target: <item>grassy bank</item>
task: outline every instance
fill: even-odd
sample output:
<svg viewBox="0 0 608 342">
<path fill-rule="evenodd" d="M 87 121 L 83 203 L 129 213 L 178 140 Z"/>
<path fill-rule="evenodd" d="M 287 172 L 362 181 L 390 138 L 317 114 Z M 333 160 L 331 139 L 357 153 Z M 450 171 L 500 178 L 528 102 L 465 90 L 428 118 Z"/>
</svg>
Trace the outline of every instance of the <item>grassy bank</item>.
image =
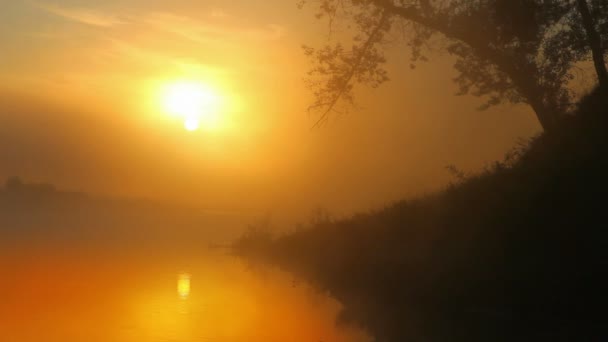
<svg viewBox="0 0 608 342">
<path fill-rule="evenodd" d="M 607 199 L 608 189 L 608 98 L 597 91 L 582 101 L 577 115 L 566 119 L 557 129 L 539 136 L 507 159 L 473 175 L 467 175 L 443 191 L 421 198 L 401 201 L 383 209 L 338 220 L 320 220 L 305 229 L 274 237 L 260 228 L 252 230 L 235 243 L 235 251 L 245 257 L 277 265 L 303 277 L 342 302 L 346 306 L 340 320 L 364 326 L 380 341 L 597 341 L 608 338 L 606 311 L 608 305 L 608 217 Z"/>
</svg>

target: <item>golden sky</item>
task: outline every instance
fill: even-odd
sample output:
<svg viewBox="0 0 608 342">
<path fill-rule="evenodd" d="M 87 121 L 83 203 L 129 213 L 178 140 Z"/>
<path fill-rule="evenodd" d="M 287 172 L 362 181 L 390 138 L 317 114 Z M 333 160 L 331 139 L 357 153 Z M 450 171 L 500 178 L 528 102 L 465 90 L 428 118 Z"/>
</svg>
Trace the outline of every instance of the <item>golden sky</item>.
<svg viewBox="0 0 608 342">
<path fill-rule="evenodd" d="M 110 195 L 153 198 L 209 208 L 258 210 L 300 217 L 316 206 L 323 206 L 338 214 L 346 214 L 437 188 L 451 178 L 444 167 L 452 163 L 464 169 L 476 169 L 496 159 L 518 140 L 540 131 L 532 112 L 524 106 L 506 106 L 479 113 L 476 109 L 481 101 L 470 97 L 455 97 L 449 58 L 441 55 L 414 71 L 407 69 L 407 50 L 395 45 L 389 53 L 391 82 L 377 90 L 361 89 L 358 93 L 359 109 L 318 129 L 310 129 L 315 121 L 305 111 L 312 98 L 302 81 L 309 66 L 301 51 L 301 44 L 317 46 L 326 42 L 326 27 L 308 10 L 297 10 L 296 0 L 243 1 L 159 0 L 60 0 L 18 1 L 0 0 L 0 177 L 19 175 L 28 180 L 52 182 L 63 188 Z M 167 114 L 162 108 L 162 87 L 184 81 L 201 83 L 213 90 L 223 100 L 218 127 L 186 132 L 183 122 Z"/>
</svg>

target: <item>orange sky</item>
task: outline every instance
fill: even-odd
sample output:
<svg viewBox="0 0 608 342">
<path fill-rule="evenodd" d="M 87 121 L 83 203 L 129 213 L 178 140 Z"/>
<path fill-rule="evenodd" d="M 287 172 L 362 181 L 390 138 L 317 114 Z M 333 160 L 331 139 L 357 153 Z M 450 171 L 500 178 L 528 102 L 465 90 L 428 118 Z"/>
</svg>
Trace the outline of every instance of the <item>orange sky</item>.
<svg viewBox="0 0 608 342">
<path fill-rule="evenodd" d="M 439 57 L 413 71 L 398 62 L 408 59 L 406 48 L 395 45 L 389 53 L 391 83 L 374 90 L 362 89 L 358 92 L 359 109 L 319 129 L 310 130 L 314 120 L 304 110 L 312 98 L 302 82 L 308 67 L 300 45 L 321 45 L 326 37 L 323 23 L 315 20 L 310 10 L 297 10 L 296 1 L 215 1 L 183 0 L 172 1 L 126 0 L 3 1 L 0 22 L 0 177 L 19 175 L 28 180 L 52 182 L 63 188 L 120 196 L 155 198 L 208 208 L 231 209 L 254 209 L 300 219 L 315 206 L 323 206 L 340 215 L 374 207 L 396 199 L 435 189 L 451 178 L 444 167 L 452 163 L 466 170 L 476 169 L 500 157 L 520 138 L 527 138 L 540 130 L 533 114 L 526 106 L 506 106 L 479 113 L 476 109 L 482 101 L 469 97 L 456 97 L 448 56 Z M 182 123 L 161 110 L 160 87 L 184 79 L 202 82 L 217 91 L 227 103 L 221 111 L 222 126 L 218 129 L 187 132 Z"/>
</svg>

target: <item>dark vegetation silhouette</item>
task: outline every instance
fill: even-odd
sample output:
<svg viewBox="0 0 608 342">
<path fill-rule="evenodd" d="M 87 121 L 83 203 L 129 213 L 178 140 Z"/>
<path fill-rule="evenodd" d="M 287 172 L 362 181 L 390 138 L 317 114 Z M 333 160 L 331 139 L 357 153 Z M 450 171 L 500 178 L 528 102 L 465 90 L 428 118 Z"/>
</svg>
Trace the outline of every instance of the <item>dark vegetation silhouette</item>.
<svg viewBox="0 0 608 342">
<path fill-rule="evenodd" d="M 317 9 L 319 18 L 328 18 L 331 34 L 335 31 L 355 32 L 351 42 L 339 42 L 317 49 L 305 46 L 305 53 L 311 57 L 314 65 L 310 71 L 308 82 L 317 100 L 308 108 L 321 114 L 317 125 L 326 122 L 332 113 L 339 113 L 346 109 L 338 104 L 353 102 L 355 85 L 364 84 L 376 87 L 388 80 L 385 51 L 387 46 L 403 44 L 410 50 L 410 58 L 396 63 L 409 64 L 413 69 L 417 63 L 428 61 L 431 54 L 438 51 L 446 52 L 454 58 L 454 67 L 458 74 L 454 80 L 459 87 L 458 95 L 471 94 L 486 99 L 481 109 L 504 103 L 526 103 L 533 109 L 544 130 L 552 130 L 564 115 L 572 111 L 577 95 L 570 86 L 582 64 L 592 59 L 599 85 L 606 89 L 608 80 L 605 64 L 605 47 L 608 42 L 608 0 L 359 0 L 333 0 L 311 1 L 303 0 L 300 5 L 309 4 Z"/>
<path fill-rule="evenodd" d="M 539 136 L 482 172 L 465 175 L 457 169 L 458 179 L 444 190 L 424 197 L 398 202 L 383 209 L 338 220 L 328 219 L 283 235 L 273 236 L 259 227 L 234 243 L 235 253 L 248 258 L 279 266 L 303 277 L 344 304 L 341 321 L 363 326 L 379 341 L 600 341 L 608 338 L 605 312 L 608 305 L 608 238 L 606 206 L 608 158 L 608 99 L 601 90 L 597 90 L 581 101 L 577 114 L 566 118 L 552 130 Z"/>
</svg>

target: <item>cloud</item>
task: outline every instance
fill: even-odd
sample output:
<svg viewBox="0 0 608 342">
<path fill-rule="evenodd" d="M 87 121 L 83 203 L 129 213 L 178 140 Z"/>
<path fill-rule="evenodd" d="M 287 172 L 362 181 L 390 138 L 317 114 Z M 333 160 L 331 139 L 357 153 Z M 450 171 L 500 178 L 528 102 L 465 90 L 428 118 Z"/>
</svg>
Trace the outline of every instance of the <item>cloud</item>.
<svg viewBox="0 0 608 342">
<path fill-rule="evenodd" d="M 244 32 L 251 38 L 258 40 L 265 40 L 267 41 L 278 40 L 282 38 L 286 35 L 286 30 L 283 26 L 275 24 L 270 24 L 265 27 L 258 29 L 251 29 Z"/>
<path fill-rule="evenodd" d="M 200 43 L 214 41 L 219 39 L 226 34 L 226 30 L 218 25 L 213 25 L 188 17 L 165 12 L 155 12 L 147 15 L 142 19 L 144 23 L 160 31 L 174 34 L 186 39 L 189 40 Z"/>
<path fill-rule="evenodd" d="M 174 70 L 180 70 L 183 74 L 194 75 L 212 75 L 217 76 L 231 74 L 231 69 L 225 67 L 214 63 L 207 63 L 196 58 L 178 57 L 164 51 L 142 47 L 135 43 L 123 40 L 115 39 L 108 39 L 109 45 L 105 50 L 105 57 L 112 60 L 127 62 L 131 61 L 135 62 L 138 67 L 144 70 L 166 68 L 170 67 Z"/>
<path fill-rule="evenodd" d="M 168 32 L 181 36 L 183 38 L 196 42 L 205 42 L 223 40 L 234 38 L 244 38 L 261 41 L 267 41 L 278 40 L 285 36 L 286 29 L 283 26 L 275 24 L 271 24 L 260 27 L 242 27 L 235 25 L 212 23 L 190 17 L 164 12 L 150 13 L 144 20 L 150 25 L 161 31 Z M 222 18 L 230 18 L 223 11 Z"/>
<path fill-rule="evenodd" d="M 104 74 L 115 72 L 145 77 L 150 74 L 171 72 L 177 70 L 184 74 L 203 75 L 228 75 L 237 67 L 243 67 L 237 56 L 253 46 L 275 42 L 285 36 L 285 28 L 280 25 L 260 23 L 247 23 L 243 18 L 222 11 L 213 18 L 209 11 L 199 13 L 181 13 L 170 11 L 146 10 L 133 8 L 128 11 L 121 11 L 119 16 L 112 8 L 84 7 L 75 8 L 65 6 L 49 5 L 39 2 L 34 6 L 63 19 L 102 29 L 86 30 L 86 39 L 74 34 L 79 29 L 74 27 L 34 32 L 40 39 L 53 39 L 55 61 L 69 67 L 69 74 L 77 76 L 106 78 L 97 72 L 104 69 Z M 77 58 L 67 58 L 61 46 L 75 47 L 72 51 L 72 57 L 78 54 Z M 56 73 L 51 73 L 53 77 L 57 77 Z"/>
<path fill-rule="evenodd" d="M 199 43 L 215 42 L 243 38 L 259 41 L 271 41 L 283 38 L 286 31 L 283 26 L 275 24 L 268 24 L 257 27 L 244 27 L 235 21 L 235 17 L 221 9 L 213 9 L 205 15 L 209 20 L 168 12 L 158 12 L 152 11 L 140 13 L 136 15 L 130 14 L 117 15 L 109 12 L 88 8 L 65 7 L 46 3 L 33 3 L 36 7 L 50 13 L 68 20 L 91 26 L 107 28 L 122 25 L 133 25 L 152 28 L 159 31 L 176 35 L 188 40 Z"/>
<path fill-rule="evenodd" d="M 225 18 L 232 17 L 223 10 L 218 8 L 217 8 L 215 9 L 214 9 L 209 12 L 209 16 L 215 18 Z"/>
<path fill-rule="evenodd" d="M 76 8 L 70 8 L 47 4 L 36 3 L 35 6 L 48 12 L 66 19 L 83 24 L 98 27 L 111 27 L 127 23 L 125 19 L 118 16 L 105 13 L 98 11 L 88 9 Z"/>
</svg>

